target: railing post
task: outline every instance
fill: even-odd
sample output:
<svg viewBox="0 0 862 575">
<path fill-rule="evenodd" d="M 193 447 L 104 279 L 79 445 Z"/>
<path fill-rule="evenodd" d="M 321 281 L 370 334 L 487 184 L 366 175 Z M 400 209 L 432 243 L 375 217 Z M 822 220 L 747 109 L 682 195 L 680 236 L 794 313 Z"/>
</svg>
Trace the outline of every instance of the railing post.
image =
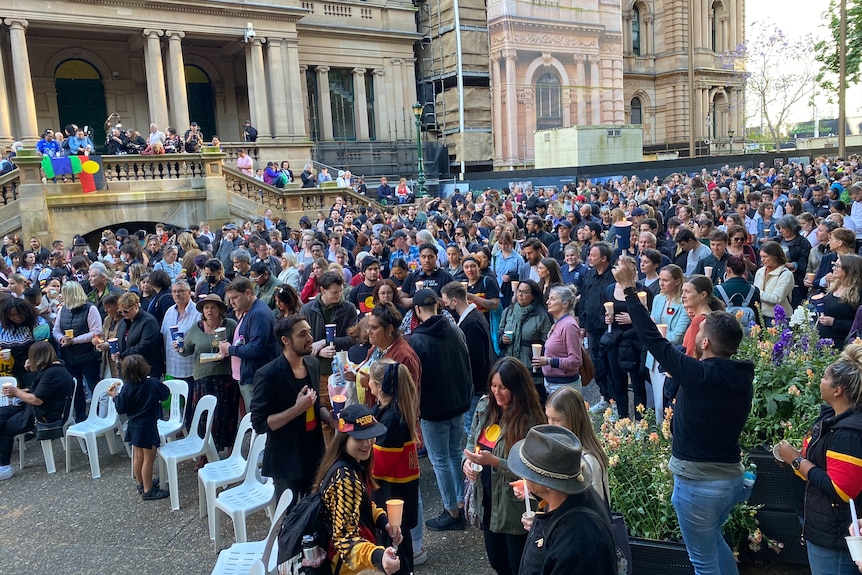
<svg viewBox="0 0 862 575">
<path fill-rule="evenodd" d="M 223 171 L 223 159 L 227 156 L 215 147 L 205 146 L 201 150 L 201 155 L 206 191 L 206 219 L 211 227 L 220 226 L 226 221 L 230 219 L 230 210 L 228 202 L 227 187 Z"/>
<path fill-rule="evenodd" d="M 34 236 L 40 239 L 43 245 L 50 245 L 55 238 L 51 237 L 51 232 L 46 195 L 46 186 L 42 184 L 41 168 L 41 158 L 35 150 L 29 149 L 20 149 L 12 160 L 19 167 L 19 176 L 18 199 L 22 229 L 22 238 L 29 238 Z"/>
</svg>

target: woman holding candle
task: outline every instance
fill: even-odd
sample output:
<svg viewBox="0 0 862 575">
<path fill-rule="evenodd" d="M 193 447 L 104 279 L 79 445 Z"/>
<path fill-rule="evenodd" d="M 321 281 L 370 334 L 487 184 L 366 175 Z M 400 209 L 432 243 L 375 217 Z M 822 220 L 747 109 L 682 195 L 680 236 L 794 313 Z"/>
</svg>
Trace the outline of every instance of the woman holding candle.
<svg viewBox="0 0 862 575">
<path fill-rule="evenodd" d="M 504 355 L 517 358 L 526 365 L 530 365 L 532 357 L 531 344 L 543 344 L 552 325 L 552 320 L 545 306 L 539 285 L 535 281 L 527 279 L 518 283 L 513 303 L 504 310 L 498 331 L 502 349 Z M 542 405 L 547 398 L 542 371 L 532 369 L 532 376 Z"/>
<path fill-rule="evenodd" d="M 632 325 L 622 287 L 616 281 L 606 287 L 603 296 L 606 308 L 611 310 L 605 315 L 609 330 L 602 337 L 600 345 L 607 353 L 611 394 L 617 406 L 619 418 L 629 417 L 629 406 L 628 383 L 630 378 L 635 406 L 647 406 L 645 382 L 641 369 L 642 365 L 641 356 L 643 349 Z M 640 281 L 636 283 L 642 303 L 650 310 L 652 302 L 652 295 Z M 620 256 L 616 266 L 627 266 L 634 269 L 635 263 L 630 256 Z M 636 409 L 634 414 L 636 418 L 642 417 L 641 412 Z"/>
<path fill-rule="evenodd" d="M 402 335 L 399 329 L 403 318 L 393 304 L 384 302 L 375 307 L 368 319 L 368 339 L 371 346 L 365 361 L 365 365 L 372 366 L 378 361 L 384 358 L 397 362 L 405 366 L 409 372 L 418 390 L 421 379 L 421 364 L 417 354 Z M 372 389 L 366 396 L 366 405 L 372 406 L 376 403 Z M 360 383 L 369 390 L 367 380 Z"/>
<path fill-rule="evenodd" d="M 862 401 L 862 345 L 850 344 L 844 350 L 838 360 L 827 368 L 820 382 L 820 392 L 825 404 L 813 426 L 803 439 L 801 452 L 784 440 L 776 446 L 778 457 L 793 468 L 796 475 L 805 481 L 803 530 L 812 575 L 850 574 L 856 572 L 856 568 L 847 550 L 843 535 L 851 515 L 849 501 L 858 498 L 862 492 Z"/>
<path fill-rule="evenodd" d="M 194 356 L 194 369 L 193 376 L 195 388 L 193 396 L 195 400 L 206 395 L 213 395 L 218 399 L 213 417 L 212 434 L 217 450 L 230 449 L 237 432 L 240 392 L 237 382 L 231 377 L 230 358 L 222 358 L 216 361 L 201 362 L 201 355 L 217 353 L 218 347 L 215 331 L 220 328 L 225 328 L 225 341 L 232 341 L 237 324 L 235 320 L 226 318 L 227 306 L 217 294 L 210 294 L 196 303 L 196 308 L 202 317 L 192 325 L 185 334 L 183 346 L 176 351 L 185 357 Z"/>
<path fill-rule="evenodd" d="M 402 540 L 401 527 L 389 524 L 387 513 L 372 501 L 369 491 L 377 486 L 371 474 L 374 464 L 374 440 L 386 433 L 386 428 L 376 420 L 370 409 L 362 405 L 351 405 L 341 411 L 335 435 L 328 445 L 321 462 L 315 482 L 316 490 L 320 493 L 331 536 L 331 550 L 325 550 L 333 572 L 338 572 L 342 575 L 354 575 L 369 569 L 382 570 L 388 575 L 398 572 L 401 566 L 397 550 L 392 547 L 385 548 L 376 541 L 375 529 L 387 532 L 394 545 L 400 545 Z"/>
<path fill-rule="evenodd" d="M 527 537 L 521 523 L 525 504 L 515 498 L 508 483 L 519 478 L 509 471 L 507 458 L 511 445 L 524 438 L 529 429 L 546 421 L 532 379 L 526 367 L 514 357 L 504 357 L 497 361 L 490 371 L 490 393 L 481 399 L 476 409 L 462 460 L 462 469 L 466 477 L 474 483 L 475 510 L 481 521 L 486 550 L 491 566 L 498 575 L 516 575 Z M 482 465 L 482 471 L 477 471 L 472 464 Z"/>
<path fill-rule="evenodd" d="M 417 450 L 418 407 L 419 403 L 416 385 L 407 367 L 389 359 L 382 359 L 372 366 L 369 373 L 369 387 L 373 395 L 377 397 L 377 404 L 373 409 L 373 413 L 380 423 L 386 426 L 386 433 L 378 438 L 374 446 L 374 461 L 371 474 L 379 487 L 373 493 L 373 499 L 379 508 L 385 508 L 387 500 L 397 499 L 402 501 L 403 511 L 401 524 L 403 539 L 398 548 L 401 565 L 398 575 L 410 575 L 413 571 L 413 546 L 410 532 L 417 524 L 422 511 L 419 507 L 419 468 Z"/>
<path fill-rule="evenodd" d="M 823 299 L 823 311 L 818 316 L 817 328 L 820 338 L 828 338 L 833 340 L 836 347 L 841 348 L 851 329 L 862 294 L 862 257 L 852 254 L 846 254 L 838 257 L 834 263 L 832 270 L 833 280 L 828 286 L 826 295 Z"/>
<path fill-rule="evenodd" d="M 774 307 L 781 304 L 788 316 L 792 311 L 791 302 L 791 296 L 794 286 L 794 274 L 786 267 L 787 257 L 781 246 L 776 242 L 766 242 L 760 250 L 760 255 L 763 266 L 756 273 L 754 283 L 760 290 L 764 320 L 766 326 L 771 327 L 774 321 Z"/>
<path fill-rule="evenodd" d="M 547 304 L 548 311 L 554 321 L 545 343 L 544 354 L 533 354 L 532 365 L 534 369 L 541 367 L 545 381 L 545 388 L 548 395 L 563 385 L 573 386 L 580 383 L 580 369 L 583 351 L 580 327 L 573 316 L 576 299 L 575 291 L 566 286 L 556 286 L 551 289 Z"/>
<path fill-rule="evenodd" d="M 671 344 L 680 345 L 691 321 L 683 306 L 682 295 L 682 290 L 685 279 L 682 269 L 673 263 L 663 267 L 659 275 L 660 293 L 654 298 L 651 310 L 651 316 L 658 326 L 665 325 L 665 337 Z M 664 391 L 665 376 L 652 354 L 647 353 L 645 365 L 649 371 L 649 378 L 646 384 L 648 406 L 655 409 L 656 420 L 659 425 L 663 421 L 665 404 Z"/>
<path fill-rule="evenodd" d="M 105 378 L 117 378 L 120 376 L 118 363 L 112 359 L 110 349 L 109 340 L 117 338 L 117 333 L 120 322 L 122 318 L 118 311 L 118 294 L 110 293 L 101 301 L 106 314 L 102 324 L 101 334 L 93 337 L 92 342 L 95 348 L 101 355 L 100 377 Z"/>
</svg>

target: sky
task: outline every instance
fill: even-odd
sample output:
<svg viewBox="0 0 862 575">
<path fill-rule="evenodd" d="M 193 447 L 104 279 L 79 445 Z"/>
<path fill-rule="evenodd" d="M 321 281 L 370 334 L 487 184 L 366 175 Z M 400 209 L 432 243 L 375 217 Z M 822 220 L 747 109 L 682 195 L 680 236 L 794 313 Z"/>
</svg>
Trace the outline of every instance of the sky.
<svg viewBox="0 0 862 575">
<path fill-rule="evenodd" d="M 829 8 L 830 0 L 745 0 L 746 37 L 749 41 L 758 28 L 751 24 L 762 21 L 771 21 L 789 37 L 798 37 L 810 33 L 816 40 L 827 34 L 825 20 L 822 14 Z M 858 102 L 862 102 L 862 87 L 855 86 L 847 91 L 847 116 L 862 115 Z M 837 117 L 838 113 L 837 103 L 828 103 L 828 96 L 822 95 L 817 98 L 818 114 L 821 118 Z M 812 120 L 812 107 L 803 104 L 792 112 L 790 122 Z M 833 99 L 837 101 L 837 95 Z"/>
</svg>

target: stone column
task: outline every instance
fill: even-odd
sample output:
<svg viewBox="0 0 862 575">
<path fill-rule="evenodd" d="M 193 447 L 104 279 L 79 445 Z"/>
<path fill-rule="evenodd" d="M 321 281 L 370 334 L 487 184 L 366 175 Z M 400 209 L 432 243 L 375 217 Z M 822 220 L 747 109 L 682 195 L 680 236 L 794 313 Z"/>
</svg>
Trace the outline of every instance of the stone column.
<svg viewBox="0 0 862 575">
<path fill-rule="evenodd" d="M 14 142 L 10 111 L 10 102 L 8 97 L 7 84 L 4 66 L 2 44 L 0 44 L 0 146 L 8 147 Z"/>
<path fill-rule="evenodd" d="M 714 114 L 712 114 L 712 110 L 710 104 L 710 89 L 707 87 L 702 90 L 703 106 L 703 122 L 704 138 L 712 138 L 712 134 L 710 132 L 706 121 L 708 116 L 710 118 L 714 127 L 716 119 Z"/>
<path fill-rule="evenodd" d="M 301 85 L 302 102 L 303 110 L 308 109 L 308 115 L 304 117 L 303 128 L 306 135 L 310 138 L 313 136 L 313 128 L 311 124 L 311 110 L 309 106 L 307 75 L 308 66 L 304 65 L 299 65 L 299 77 Z"/>
<path fill-rule="evenodd" d="M 613 77 L 613 122 L 616 124 L 623 124 L 625 120 L 624 104 L 623 97 L 623 64 L 622 59 L 618 58 L 611 61 Z"/>
<path fill-rule="evenodd" d="M 504 50 L 503 55 L 506 60 L 506 101 L 507 123 L 508 138 L 507 163 L 513 165 L 518 164 L 518 124 L 517 101 L 517 82 L 516 71 L 517 53 L 515 49 Z"/>
<path fill-rule="evenodd" d="M 385 75 L 385 70 L 381 68 L 377 68 L 373 70 L 374 78 L 375 108 L 376 134 L 378 141 L 387 141 L 391 139 L 392 135 L 390 131 L 391 121 L 390 111 L 388 102 Z"/>
<path fill-rule="evenodd" d="M 613 91 L 613 74 L 612 63 L 609 58 L 603 58 L 600 62 L 602 79 L 600 92 L 602 112 L 601 117 L 602 123 L 610 124 L 613 123 L 614 114 Z"/>
<path fill-rule="evenodd" d="M 589 122 L 587 116 L 587 108 L 585 59 L 585 55 L 575 55 L 576 66 L 577 106 L 577 118 L 575 123 L 578 125 L 587 125 Z"/>
<path fill-rule="evenodd" d="M 402 84 L 404 92 L 404 101 L 407 114 L 407 123 L 413 127 L 415 121 L 412 110 L 412 105 L 418 101 L 416 87 L 415 64 L 415 58 L 409 58 L 404 60 L 404 64 L 402 70 L 403 73 Z M 424 101 L 419 103 L 425 104 Z"/>
<path fill-rule="evenodd" d="M 146 29 L 142 32 L 146 43 L 144 54 L 145 65 L 147 80 L 147 86 L 150 120 L 161 127 L 165 127 L 169 124 L 168 116 L 164 74 L 160 39 L 164 34 L 162 30 Z"/>
<path fill-rule="evenodd" d="M 365 80 L 366 68 L 354 68 L 352 71 L 353 75 L 354 89 L 354 110 L 356 133 L 356 139 L 359 141 L 365 141 L 369 139 L 369 132 L 366 87 Z"/>
<path fill-rule="evenodd" d="M 572 97 L 573 89 L 567 86 L 561 89 L 562 119 L 564 128 L 572 125 L 571 120 Z M 528 131 L 528 135 L 532 132 Z"/>
<path fill-rule="evenodd" d="M 266 69 L 268 76 L 268 83 L 271 88 L 272 101 L 270 109 L 273 117 L 272 132 L 273 137 L 278 138 L 286 137 L 289 133 L 288 120 L 288 114 L 287 93 L 285 81 L 284 64 L 282 58 L 282 38 L 267 38 L 267 51 L 268 65 Z"/>
<path fill-rule="evenodd" d="M 703 47 L 703 22 L 704 16 L 702 8 L 703 6 L 703 0 L 690 0 L 692 3 L 692 16 L 693 20 L 690 33 L 690 41 L 693 41 L 695 53 L 699 49 Z"/>
<path fill-rule="evenodd" d="M 394 99 L 391 104 L 393 107 L 391 111 L 394 117 L 394 121 L 396 138 L 412 139 L 405 123 L 405 112 L 404 91 L 400 84 L 403 78 L 402 66 L 403 64 L 403 59 L 391 58 L 392 74 L 390 78 L 390 85 L 393 89 Z"/>
<path fill-rule="evenodd" d="M 302 137 L 307 137 L 305 117 L 305 110 L 307 103 L 307 97 L 302 96 L 306 93 L 305 75 L 300 72 L 298 42 L 294 39 L 286 39 L 283 44 L 283 51 L 287 50 L 287 56 L 285 60 L 287 71 L 287 92 L 288 98 L 290 135 Z"/>
<path fill-rule="evenodd" d="M 634 55 L 632 29 L 633 11 L 629 10 L 624 10 L 622 13 L 622 51 L 624 55 L 629 54 Z M 641 48 L 644 46 L 641 42 Z"/>
<path fill-rule="evenodd" d="M 705 128 L 705 112 L 703 106 L 703 98 L 702 94 L 703 90 L 696 83 L 693 95 L 692 96 L 695 101 L 695 118 L 693 119 L 691 129 L 694 131 L 695 139 L 704 138 Z"/>
<path fill-rule="evenodd" d="M 523 160 L 526 162 L 535 160 L 535 152 L 534 133 L 536 130 L 536 124 L 537 120 L 536 116 L 534 87 L 529 86 L 524 88 L 518 99 L 518 103 L 524 105 L 525 115 L 525 147 Z"/>
<path fill-rule="evenodd" d="M 19 138 L 27 148 L 34 148 L 39 139 L 36 111 L 28 51 L 25 34 L 25 30 L 28 25 L 28 20 L 8 18 L 4 21 L 9 27 L 12 66 L 18 118 Z"/>
<path fill-rule="evenodd" d="M 249 52 L 251 68 L 248 72 L 249 80 L 249 86 L 255 89 L 249 90 L 250 100 L 250 108 L 252 116 L 252 124 L 257 128 L 260 138 L 266 138 L 272 135 L 269 113 L 263 51 L 263 44 L 266 40 L 259 38 L 254 38 L 250 44 Z"/>
<path fill-rule="evenodd" d="M 591 124 L 597 125 L 602 123 L 601 110 L 601 76 L 598 55 L 590 56 L 590 81 L 591 109 L 592 113 Z"/>
<path fill-rule="evenodd" d="M 502 96 L 502 83 L 501 68 L 500 64 L 501 58 L 501 54 L 494 54 L 492 57 L 492 98 L 493 118 L 492 131 L 494 142 L 494 164 L 503 163 L 503 126 L 502 111 L 503 107 Z"/>
<path fill-rule="evenodd" d="M 318 74 L 318 87 L 319 95 L 318 106 L 319 122 L 321 133 L 320 139 L 326 141 L 333 141 L 333 132 L 330 91 L 328 78 L 329 66 L 317 66 L 316 70 Z"/>
<path fill-rule="evenodd" d="M 172 124 L 179 130 L 184 129 L 190 124 L 184 66 L 184 61 L 181 42 L 185 33 L 178 31 L 165 31 L 168 38 L 168 83 L 170 94 Z M 163 132 L 167 126 L 158 126 Z"/>
</svg>

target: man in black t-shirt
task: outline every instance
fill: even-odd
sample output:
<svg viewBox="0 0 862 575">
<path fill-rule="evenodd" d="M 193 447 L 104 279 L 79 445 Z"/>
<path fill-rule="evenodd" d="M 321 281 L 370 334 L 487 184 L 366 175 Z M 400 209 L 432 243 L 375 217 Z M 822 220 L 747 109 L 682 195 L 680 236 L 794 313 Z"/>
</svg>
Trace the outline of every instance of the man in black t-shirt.
<svg viewBox="0 0 862 575">
<path fill-rule="evenodd" d="M 446 271 L 437 267 L 438 257 L 436 246 L 432 244 L 422 244 L 420 248 L 420 269 L 409 274 L 402 285 L 401 307 L 408 309 L 413 307 L 412 296 L 421 289 L 431 289 L 440 297 L 442 287 L 453 280 L 452 276 Z"/>
<path fill-rule="evenodd" d="M 380 271 L 380 262 L 372 256 L 366 256 L 361 263 L 361 272 L 364 278 L 364 281 L 354 286 L 347 299 L 363 314 L 370 313 L 371 309 L 368 305 L 367 299 L 372 296 L 375 289 L 379 283 Z"/>
</svg>

